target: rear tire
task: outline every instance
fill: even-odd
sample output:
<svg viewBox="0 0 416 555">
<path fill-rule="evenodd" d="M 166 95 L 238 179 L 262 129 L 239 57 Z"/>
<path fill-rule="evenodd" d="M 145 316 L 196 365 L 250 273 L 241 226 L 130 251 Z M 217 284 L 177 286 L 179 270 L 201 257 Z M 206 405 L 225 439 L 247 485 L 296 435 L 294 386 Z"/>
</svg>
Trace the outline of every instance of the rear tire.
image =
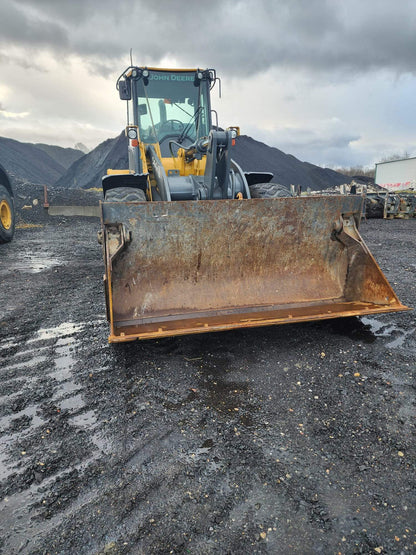
<svg viewBox="0 0 416 555">
<path fill-rule="evenodd" d="M 251 198 L 272 198 L 291 197 L 293 196 L 289 189 L 281 184 L 273 183 L 257 183 L 249 187 L 250 191 Z"/>
<path fill-rule="evenodd" d="M 14 235 L 15 225 L 15 216 L 14 205 L 13 200 L 8 190 L 2 185 L 0 185 L 0 243 L 6 243 L 11 241 Z"/>
<path fill-rule="evenodd" d="M 146 196 L 143 190 L 130 187 L 119 187 L 108 190 L 106 193 L 105 198 L 106 201 L 117 202 L 141 202 L 146 201 Z"/>
</svg>

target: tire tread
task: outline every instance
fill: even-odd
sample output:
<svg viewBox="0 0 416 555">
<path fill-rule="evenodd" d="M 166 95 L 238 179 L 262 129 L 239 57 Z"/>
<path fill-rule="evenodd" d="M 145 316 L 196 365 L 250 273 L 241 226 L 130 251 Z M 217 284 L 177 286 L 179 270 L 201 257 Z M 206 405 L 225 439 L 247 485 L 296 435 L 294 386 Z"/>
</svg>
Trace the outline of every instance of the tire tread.
<svg viewBox="0 0 416 555">
<path fill-rule="evenodd" d="M 250 186 L 250 193 L 252 198 L 273 198 L 292 197 L 292 195 L 288 188 L 280 184 L 274 183 L 258 183 Z"/>
<path fill-rule="evenodd" d="M 146 201 L 146 196 L 143 190 L 131 187 L 119 187 L 108 190 L 106 193 L 105 198 L 106 201 L 117 202 L 141 202 Z"/>
</svg>

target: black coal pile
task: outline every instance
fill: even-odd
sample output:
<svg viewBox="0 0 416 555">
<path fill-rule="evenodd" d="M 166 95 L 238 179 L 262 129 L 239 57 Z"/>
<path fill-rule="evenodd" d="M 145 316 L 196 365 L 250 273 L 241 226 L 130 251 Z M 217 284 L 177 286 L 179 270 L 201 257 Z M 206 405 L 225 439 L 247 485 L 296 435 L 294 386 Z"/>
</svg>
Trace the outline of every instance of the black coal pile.
<svg viewBox="0 0 416 555">
<path fill-rule="evenodd" d="M 83 152 L 75 149 L 67 148 L 51 145 L 24 143 L 8 138 L 0 137 L 0 164 L 5 168 L 7 172 L 13 175 L 20 179 L 36 184 L 40 184 L 53 185 L 66 171 L 69 166 L 77 159 L 83 156 Z"/>
<path fill-rule="evenodd" d="M 106 173 L 107 169 L 128 169 L 127 141 L 124 131 L 117 137 L 112 139 L 108 139 L 99 145 L 93 150 L 75 162 L 59 180 L 54 185 L 59 188 L 70 188 L 85 189 L 97 187 L 101 187 L 101 179 Z"/>
<path fill-rule="evenodd" d="M 257 141 L 250 137 L 244 135 L 238 137 L 232 151 L 232 157 L 241 167 L 245 171 L 266 171 L 274 174 L 273 181 L 287 186 L 291 184 L 300 185 L 304 189 L 319 190 L 349 182 L 349 178 L 337 172 L 327 168 L 322 168 L 306 162 L 302 162 L 290 154 L 286 154 L 278 149 Z M 127 141 L 123 131 L 118 137 L 106 140 L 84 157 L 76 161 L 60 179 L 56 182 L 56 186 L 64 188 L 88 188 L 100 186 L 102 176 L 106 174 L 107 168 L 120 169 L 128 169 Z"/>
<path fill-rule="evenodd" d="M 35 146 L 48 154 L 52 158 L 57 162 L 66 170 L 70 167 L 73 163 L 84 155 L 86 151 L 81 150 L 81 148 L 65 148 L 54 145 L 50 145 L 41 143 L 36 143 Z M 81 147 L 86 148 L 82 143 L 78 143 Z"/>
<path fill-rule="evenodd" d="M 271 147 L 248 136 L 242 135 L 236 139 L 236 144 L 233 150 L 232 156 L 235 161 L 241 166 L 244 171 L 266 171 L 274 174 L 273 182 L 288 186 L 292 184 L 301 186 L 304 191 L 308 188 L 316 191 L 324 189 L 349 182 L 350 178 L 338 172 L 327 168 L 323 168 L 307 162 L 303 162 L 292 155 L 287 154 L 276 148 Z"/>
</svg>

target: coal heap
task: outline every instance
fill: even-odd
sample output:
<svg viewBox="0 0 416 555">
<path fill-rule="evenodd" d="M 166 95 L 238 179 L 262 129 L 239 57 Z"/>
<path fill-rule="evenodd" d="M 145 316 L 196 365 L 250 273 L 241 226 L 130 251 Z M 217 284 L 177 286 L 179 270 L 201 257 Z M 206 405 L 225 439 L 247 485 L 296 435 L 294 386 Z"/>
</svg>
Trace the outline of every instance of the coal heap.
<svg viewBox="0 0 416 555">
<path fill-rule="evenodd" d="M 236 143 L 232 150 L 232 157 L 244 171 L 266 171 L 274 174 L 273 181 L 287 186 L 291 184 L 300 185 L 304 189 L 319 190 L 349 182 L 349 178 L 331 169 L 319 167 L 309 163 L 300 161 L 295 157 L 247 136 L 243 135 L 236 139 Z M 103 176 L 108 168 L 117 169 L 128 169 L 127 140 L 123 131 L 119 136 L 113 139 L 109 139 L 99 145 L 92 151 L 75 162 L 68 170 L 56 183 L 58 187 L 81 188 L 99 187 Z"/>
</svg>

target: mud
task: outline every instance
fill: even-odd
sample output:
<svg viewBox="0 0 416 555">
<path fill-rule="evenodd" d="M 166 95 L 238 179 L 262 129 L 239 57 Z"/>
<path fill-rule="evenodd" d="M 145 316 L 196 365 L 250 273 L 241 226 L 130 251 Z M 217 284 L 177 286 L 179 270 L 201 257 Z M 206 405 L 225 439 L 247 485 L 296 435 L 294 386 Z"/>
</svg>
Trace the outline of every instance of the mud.
<svg viewBox="0 0 416 555">
<path fill-rule="evenodd" d="M 102 283 L 103 265 L 96 237 L 97 219 L 42 219 L 41 227 L 17 229 L 14 242 L 0 248 L 1 311 L 0 316 L 0 537 L 1 553 L 135 554 L 140 553 L 403 553 L 415 551 L 415 389 L 416 321 L 414 312 L 209 334 L 109 346 Z M 416 307 L 416 220 L 370 220 L 361 226 L 367 243 L 404 304 Z"/>
</svg>

